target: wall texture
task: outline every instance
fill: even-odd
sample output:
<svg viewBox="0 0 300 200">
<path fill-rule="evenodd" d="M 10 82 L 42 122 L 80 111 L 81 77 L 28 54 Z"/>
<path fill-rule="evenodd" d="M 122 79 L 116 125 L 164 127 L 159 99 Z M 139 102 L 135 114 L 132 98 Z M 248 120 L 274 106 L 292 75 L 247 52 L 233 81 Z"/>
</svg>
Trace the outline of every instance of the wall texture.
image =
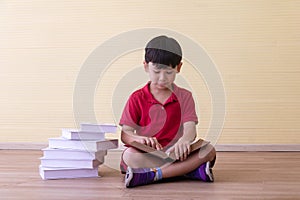
<svg viewBox="0 0 300 200">
<path fill-rule="evenodd" d="M 170 29 L 190 37 L 204 48 L 217 66 L 223 79 L 227 98 L 227 114 L 223 132 L 218 142 L 220 144 L 298 144 L 300 140 L 300 79 L 300 1 L 270 1 L 266 0 L 244 1 L 239 0 L 231 1 L 224 0 L 210 1 L 151 1 L 147 2 L 135 0 L 89 1 L 40 1 L 27 0 L 23 1 L 0 1 L 0 92 L 0 142 L 47 142 L 47 138 L 60 136 L 60 127 L 75 127 L 73 112 L 73 92 L 76 78 L 82 65 L 92 51 L 105 41 L 118 34 L 135 29 L 154 27 Z M 95 111 L 99 122 L 118 123 L 118 116 L 112 114 L 112 92 L 119 80 L 130 70 L 142 64 L 143 51 L 136 51 L 120 57 L 114 61 L 99 82 L 95 98 Z M 209 93 L 202 78 L 196 75 L 193 67 L 184 61 L 183 70 L 179 78 L 189 80 L 197 102 L 197 109 L 201 120 L 198 127 L 199 136 L 205 136 L 211 117 L 211 106 Z"/>
</svg>

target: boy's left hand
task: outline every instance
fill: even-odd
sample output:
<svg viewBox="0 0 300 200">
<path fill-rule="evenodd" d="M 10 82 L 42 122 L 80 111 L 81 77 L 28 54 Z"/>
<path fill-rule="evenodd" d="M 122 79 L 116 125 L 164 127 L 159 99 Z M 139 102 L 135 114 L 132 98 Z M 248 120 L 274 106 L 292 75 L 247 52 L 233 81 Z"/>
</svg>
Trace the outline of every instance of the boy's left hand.
<svg viewBox="0 0 300 200">
<path fill-rule="evenodd" d="M 176 160 L 184 161 L 186 158 L 187 160 L 187 158 L 190 153 L 190 142 L 188 141 L 181 141 L 179 140 L 178 142 L 174 144 L 171 148 L 166 151 L 169 152 L 174 152 L 175 154 Z"/>
</svg>

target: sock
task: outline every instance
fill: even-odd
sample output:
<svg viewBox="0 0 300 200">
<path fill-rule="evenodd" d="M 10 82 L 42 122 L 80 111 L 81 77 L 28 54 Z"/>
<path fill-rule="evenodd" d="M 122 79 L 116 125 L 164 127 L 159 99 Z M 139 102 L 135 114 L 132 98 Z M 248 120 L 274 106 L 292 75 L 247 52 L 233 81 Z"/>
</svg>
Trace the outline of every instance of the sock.
<svg viewBox="0 0 300 200">
<path fill-rule="evenodd" d="M 155 173 L 154 181 L 157 181 L 162 179 L 162 173 L 161 168 L 157 167 L 158 168 L 154 168 L 152 169 Z"/>
</svg>

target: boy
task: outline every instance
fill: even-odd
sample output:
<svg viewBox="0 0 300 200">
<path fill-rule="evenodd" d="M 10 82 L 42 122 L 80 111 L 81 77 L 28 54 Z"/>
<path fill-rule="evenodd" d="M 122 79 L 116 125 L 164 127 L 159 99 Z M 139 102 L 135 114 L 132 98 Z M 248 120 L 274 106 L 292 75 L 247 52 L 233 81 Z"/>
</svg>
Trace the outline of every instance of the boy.
<svg viewBox="0 0 300 200">
<path fill-rule="evenodd" d="M 200 150 L 190 153 L 190 144 L 196 137 L 196 126 L 198 119 L 195 110 L 195 104 L 191 92 L 175 85 L 174 81 L 177 73 L 179 73 L 182 66 L 182 51 L 180 46 L 175 39 L 164 36 L 159 36 L 154 38 L 146 45 L 145 52 L 144 68 L 150 79 L 148 83 L 142 88 L 131 94 L 123 111 L 120 121 L 122 127 L 121 136 L 121 140 L 127 147 L 123 152 L 120 165 L 122 172 L 126 171 L 125 182 L 126 188 L 149 184 L 165 178 L 169 178 L 179 176 L 184 176 L 193 179 L 197 179 L 208 182 L 214 182 L 212 168 L 214 164 L 216 155 L 214 147 L 209 144 Z M 175 153 L 176 161 L 172 163 L 166 163 L 164 160 L 142 152 L 134 148 L 129 146 L 132 141 L 136 141 L 145 144 L 158 150 Z"/>
</svg>

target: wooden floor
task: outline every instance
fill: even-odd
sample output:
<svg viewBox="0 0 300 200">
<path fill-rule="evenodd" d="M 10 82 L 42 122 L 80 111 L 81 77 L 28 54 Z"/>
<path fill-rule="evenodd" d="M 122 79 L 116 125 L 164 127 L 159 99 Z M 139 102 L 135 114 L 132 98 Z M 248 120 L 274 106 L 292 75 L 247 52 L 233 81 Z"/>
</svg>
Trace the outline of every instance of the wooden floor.
<svg viewBox="0 0 300 200">
<path fill-rule="evenodd" d="M 214 169 L 215 183 L 206 183 L 198 181 L 186 180 L 179 180 L 166 183 L 160 183 L 128 189 L 124 188 L 123 177 L 115 167 L 119 159 L 120 152 L 110 152 L 107 156 L 107 162 L 110 167 L 103 165 L 100 168 L 100 178 L 95 178 L 56 180 L 43 181 L 38 174 L 38 166 L 40 162 L 38 158 L 43 155 L 41 151 L 25 150 L 0 150 L 0 199 L 28 199 L 32 200 L 37 199 L 57 199 L 61 200 L 66 199 L 70 199 L 74 200 L 79 199 L 121 199 L 125 200 L 130 199 L 204 199 L 220 199 L 224 200 L 229 199 L 294 199 L 300 199 L 300 152 L 218 152 L 217 162 Z"/>
</svg>

